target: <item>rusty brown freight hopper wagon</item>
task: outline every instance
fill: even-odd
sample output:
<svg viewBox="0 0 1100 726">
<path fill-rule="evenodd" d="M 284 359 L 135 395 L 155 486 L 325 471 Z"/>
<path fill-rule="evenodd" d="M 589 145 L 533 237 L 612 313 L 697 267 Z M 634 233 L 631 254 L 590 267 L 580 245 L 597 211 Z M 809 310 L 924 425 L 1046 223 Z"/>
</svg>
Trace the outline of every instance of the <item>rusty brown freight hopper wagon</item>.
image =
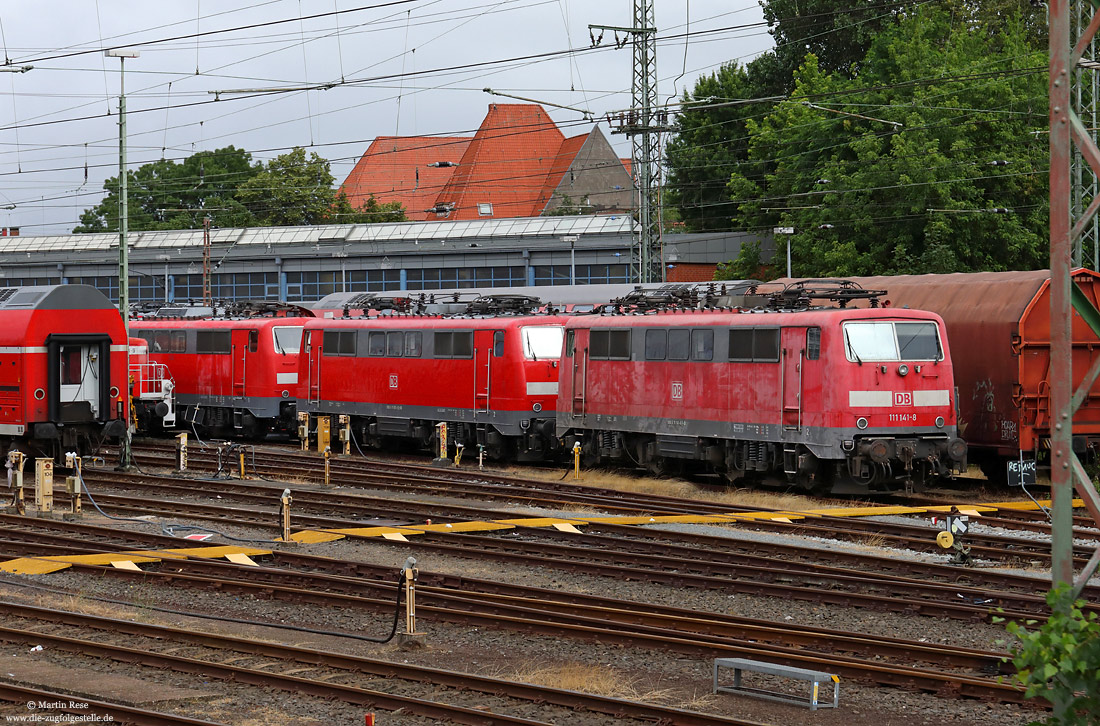
<svg viewBox="0 0 1100 726">
<path fill-rule="evenodd" d="M 944 318 L 951 346 L 959 409 L 959 435 L 969 444 L 969 460 L 998 481 L 1005 477 L 1005 460 L 1024 451 L 1034 455 L 1049 447 L 1050 426 L 1049 390 L 1050 316 L 1049 270 L 863 277 L 847 278 L 868 289 L 885 289 L 890 306 L 932 311 Z M 1074 447 L 1078 452 L 1100 445 L 1100 382 L 1094 384 L 1086 401 L 1077 412 L 1073 420 Z M 1073 327 L 1073 383 L 1076 391 L 1100 351 L 1100 340 L 1075 312 Z M 1082 268 L 1072 274 L 1075 282 L 1095 305 L 1100 297 L 1100 275 Z"/>
</svg>

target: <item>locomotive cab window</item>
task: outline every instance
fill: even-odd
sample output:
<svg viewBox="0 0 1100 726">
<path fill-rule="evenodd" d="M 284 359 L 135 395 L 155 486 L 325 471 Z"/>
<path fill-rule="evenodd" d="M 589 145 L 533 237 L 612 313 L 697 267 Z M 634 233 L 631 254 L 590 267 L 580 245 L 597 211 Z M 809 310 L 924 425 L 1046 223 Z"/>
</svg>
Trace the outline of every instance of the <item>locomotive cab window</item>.
<svg viewBox="0 0 1100 726">
<path fill-rule="evenodd" d="M 247 349 L 249 353 L 255 353 L 258 349 L 258 344 L 259 332 L 256 330 L 250 330 L 248 336 L 248 347 Z"/>
<path fill-rule="evenodd" d="M 504 353 L 504 331 L 494 331 L 493 338 L 493 357 L 503 357 Z"/>
<path fill-rule="evenodd" d="M 521 338 L 524 357 L 530 360 L 544 360 L 549 359 L 556 360 L 561 356 L 564 330 L 561 326 L 526 326 L 521 328 Z M 569 331 L 570 356 L 572 354 L 574 331 Z"/>
<path fill-rule="evenodd" d="M 322 344 L 324 356 L 355 356 L 356 352 L 356 331 L 324 330 L 323 335 Z"/>
<path fill-rule="evenodd" d="M 939 361 L 943 356 L 937 326 L 934 322 L 855 321 L 844 323 L 843 327 L 846 353 L 848 360 L 860 363 L 867 361 Z"/>
<path fill-rule="evenodd" d="M 276 352 L 283 354 L 295 354 L 300 351 L 303 332 L 303 328 L 299 326 L 279 326 L 273 328 L 273 341 Z"/>
</svg>

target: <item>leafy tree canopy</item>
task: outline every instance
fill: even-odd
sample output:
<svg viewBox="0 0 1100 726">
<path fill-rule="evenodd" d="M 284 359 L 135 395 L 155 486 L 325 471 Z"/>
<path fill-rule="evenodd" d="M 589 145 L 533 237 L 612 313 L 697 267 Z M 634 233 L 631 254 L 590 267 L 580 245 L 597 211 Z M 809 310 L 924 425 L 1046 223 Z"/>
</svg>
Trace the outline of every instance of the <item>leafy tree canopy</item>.
<svg viewBox="0 0 1100 726">
<path fill-rule="evenodd" d="M 179 163 L 164 159 L 128 172 L 129 229 L 136 231 L 200 228 L 208 215 L 218 227 L 274 226 L 336 223 L 360 223 L 405 220 L 403 209 L 399 203 L 382 204 L 372 197 L 359 208 L 354 208 L 344 194 L 333 189 L 329 162 L 312 152 L 307 159 L 304 149 L 297 148 L 264 164 L 253 164 L 249 152 L 231 146 L 215 151 L 197 153 Z M 117 231 L 119 215 L 119 180 L 113 176 L 103 184 L 107 194 L 100 203 L 82 214 L 75 233 Z"/>
<path fill-rule="evenodd" d="M 739 211 L 734 221 L 744 228 L 794 227 L 793 250 L 795 274 L 813 276 L 1025 269 L 1040 265 L 1047 238 L 1046 138 L 1033 132 L 1046 126 L 1045 72 L 1045 50 L 1032 46 L 1033 30 L 1019 14 L 998 16 L 996 29 L 969 18 L 962 23 L 946 8 L 924 5 L 875 38 L 856 78 L 824 72 L 812 54 L 797 73 L 794 93 L 763 119 L 746 121 L 750 137 L 748 161 L 731 175 L 728 190 Z"/>
</svg>

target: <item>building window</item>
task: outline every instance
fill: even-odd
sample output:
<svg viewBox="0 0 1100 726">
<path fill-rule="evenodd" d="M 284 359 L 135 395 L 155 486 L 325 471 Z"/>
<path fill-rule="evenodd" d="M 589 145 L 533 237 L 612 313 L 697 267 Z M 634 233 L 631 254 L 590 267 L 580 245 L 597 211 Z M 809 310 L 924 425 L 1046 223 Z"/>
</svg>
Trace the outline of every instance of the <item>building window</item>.
<svg viewBox="0 0 1100 726">
<path fill-rule="evenodd" d="M 493 208 L 491 203 L 478 203 L 477 206 L 478 212 L 480 216 L 492 216 L 493 212 Z"/>
</svg>

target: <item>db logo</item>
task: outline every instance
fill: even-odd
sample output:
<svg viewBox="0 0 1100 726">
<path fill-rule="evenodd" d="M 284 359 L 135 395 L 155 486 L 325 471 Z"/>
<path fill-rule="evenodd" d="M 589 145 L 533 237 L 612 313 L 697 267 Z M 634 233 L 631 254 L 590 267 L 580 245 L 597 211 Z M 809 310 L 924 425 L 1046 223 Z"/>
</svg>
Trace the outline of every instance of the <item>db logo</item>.
<svg viewBox="0 0 1100 726">
<path fill-rule="evenodd" d="M 894 406 L 913 406 L 913 397 L 912 392 L 894 392 Z"/>
<path fill-rule="evenodd" d="M 391 374 L 389 377 L 389 389 L 398 389 L 398 376 L 395 374 Z"/>
<path fill-rule="evenodd" d="M 683 386 L 682 382 L 672 382 L 671 387 L 671 396 L 672 400 L 683 400 Z"/>
</svg>

